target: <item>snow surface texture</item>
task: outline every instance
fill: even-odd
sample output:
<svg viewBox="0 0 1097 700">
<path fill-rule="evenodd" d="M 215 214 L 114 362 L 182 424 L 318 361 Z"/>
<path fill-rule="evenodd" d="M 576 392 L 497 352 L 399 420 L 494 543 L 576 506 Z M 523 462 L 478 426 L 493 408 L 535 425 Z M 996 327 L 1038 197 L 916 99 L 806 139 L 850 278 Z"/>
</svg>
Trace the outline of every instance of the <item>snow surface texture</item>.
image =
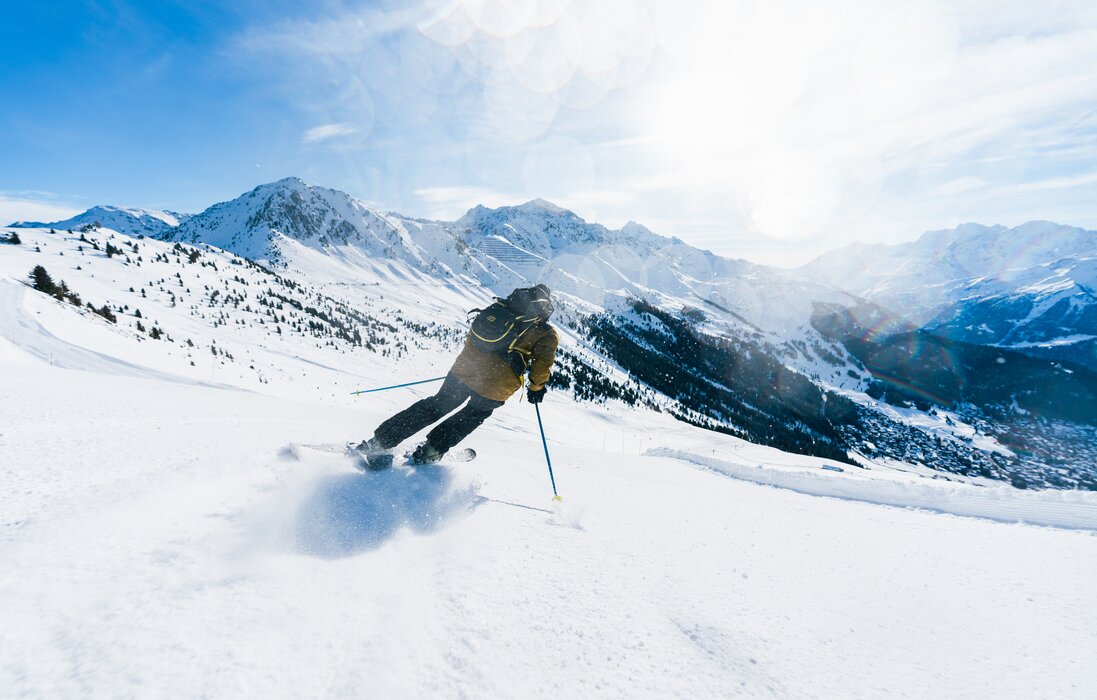
<svg viewBox="0 0 1097 700">
<path fill-rule="evenodd" d="M 789 454 L 693 428 L 656 413 L 572 402 L 552 393 L 541 406 L 563 503 L 553 503 L 532 406 L 510 401 L 469 441 L 480 457 L 467 465 L 361 474 L 342 456 L 284 447 L 362 439 L 384 417 L 432 391 L 430 386 L 351 398 L 349 391 L 443 373 L 452 355 L 445 338 L 420 337 L 404 352 L 345 351 L 323 339 L 259 324 L 254 294 L 237 305 L 213 306 L 207 284 L 229 295 L 270 283 L 265 274 L 207 252 L 220 268 L 174 265 L 170 244 L 141 241 L 141 267 L 77 252 L 73 237 L 28 230 L 25 245 L 0 254 L 0 378 L 6 399 L 0 406 L 0 690 L 13 697 L 882 697 L 1092 697 L 1097 684 L 1097 612 L 1089 594 L 1097 573 L 1094 493 L 1062 494 L 1059 528 L 997 522 L 893 505 L 925 506 L 929 487 L 939 505 L 985 491 L 1015 520 L 1031 520 L 1030 495 L 926 477 L 905 464 L 832 472 L 827 461 Z M 417 324 L 474 304 L 476 292 L 395 270 L 382 289 L 389 309 L 362 290 L 319 280 L 330 294 L 351 294 L 383 322 L 398 323 L 392 307 Z M 143 319 L 121 314 L 117 325 L 15 283 L 39 260 L 97 307 L 106 300 L 144 309 Z M 824 499 L 798 492 L 817 482 L 843 485 Z M 135 330 L 137 321 L 163 328 L 174 340 L 154 340 Z M 866 494 L 884 494 L 891 507 L 865 502 Z"/>
<path fill-rule="evenodd" d="M 412 397 L 392 394 L 351 409 L 237 391 L 3 362 L 0 377 L 17 402 L 4 402 L 0 548 L 4 633 L 0 640 L 0 685 L 8 696 L 545 697 L 1091 697 L 1097 682 L 1097 617 L 1088 592 L 1097 572 L 1097 538 L 1088 533 L 1000 523 L 809 496 L 732 479 L 676 460 L 595 447 L 604 429 L 653 431 L 671 443 L 702 439 L 687 428 L 636 424 L 629 415 L 578 409 L 550 397 L 544 409 L 564 507 L 554 511 L 529 405 L 509 405 L 475 437 L 480 457 L 468 465 L 362 475 L 340 456 L 301 453 L 298 460 L 277 454 L 286 441 L 337 440 L 358 434 Z"/>
</svg>

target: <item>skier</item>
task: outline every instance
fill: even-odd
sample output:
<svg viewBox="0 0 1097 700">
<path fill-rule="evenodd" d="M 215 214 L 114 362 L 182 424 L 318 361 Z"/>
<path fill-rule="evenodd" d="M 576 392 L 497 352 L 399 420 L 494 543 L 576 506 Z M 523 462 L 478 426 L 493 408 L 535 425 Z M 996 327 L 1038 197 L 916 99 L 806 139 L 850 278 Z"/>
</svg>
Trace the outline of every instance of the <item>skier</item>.
<svg viewBox="0 0 1097 700">
<path fill-rule="evenodd" d="M 506 299 L 499 298 L 485 309 L 478 309 L 463 348 L 450 370 L 437 394 L 419 401 L 380 424 L 372 437 L 354 448 L 365 460 L 370 469 L 383 469 L 392 465 L 394 448 L 401 442 L 465 404 L 461 409 L 432 429 L 411 455 L 412 464 L 426 464 L 436 462 L 481 424 L 515 392 L 522 387 L 524 376 L 528 373 L 527 401 L 536 404 L 543 400 L 559 340 L 558 332 L 547 322 L 553 311 L 550 289 L 542 283 L 530 288 L 517 288 Z"/>
</svg>

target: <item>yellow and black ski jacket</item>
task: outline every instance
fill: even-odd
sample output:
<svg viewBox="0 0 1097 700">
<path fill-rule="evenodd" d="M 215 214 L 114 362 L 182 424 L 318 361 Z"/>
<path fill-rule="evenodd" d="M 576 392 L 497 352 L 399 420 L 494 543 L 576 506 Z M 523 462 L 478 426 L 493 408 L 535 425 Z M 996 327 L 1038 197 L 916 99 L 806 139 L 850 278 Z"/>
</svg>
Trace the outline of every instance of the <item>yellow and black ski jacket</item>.
<svg viewBox="0 0 1097 700">
<path fill-rule="evenodd" d="M 450 371 L 479 395 L 497 401 L 505 401 L 516 391 L 522 387 L 522 379 L 517 376 L 505 357 L 498 354 L 485 352 L 474 346 L 467 338 L 465 344 Z M 511 347 L 522 356 L 529 371 L 530 389 L 537 391 L 544 387 L 549 379 L 559 341 L 558 332 L 548 322 L 541 322 L 522 334 Z"/>
</svg>

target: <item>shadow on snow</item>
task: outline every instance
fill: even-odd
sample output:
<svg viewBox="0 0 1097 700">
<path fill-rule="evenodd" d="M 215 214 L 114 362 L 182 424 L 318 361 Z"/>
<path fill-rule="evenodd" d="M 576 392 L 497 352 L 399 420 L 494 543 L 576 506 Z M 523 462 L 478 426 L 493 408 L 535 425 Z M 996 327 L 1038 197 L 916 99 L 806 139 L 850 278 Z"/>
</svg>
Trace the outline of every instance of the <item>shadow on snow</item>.
<svg viewBox="0 0 1097 700">
<path fill-rule="evenodd" d="M 295 531 L 297 549 L 303 553 L 318 557 L 332 559 L 345 557 L 380 547 L 405 526 L 420 534 L 435 531 L 451 518 L 474 508 L 479 501 L 473 487 L 454 491 L 450 489 L 452 476 L 445 467 L 433 466 L 413 470 L 395 469 L 375 473 L 334 475 L 321 480 L 313 493 L 298 509 Z"/>
</svg>

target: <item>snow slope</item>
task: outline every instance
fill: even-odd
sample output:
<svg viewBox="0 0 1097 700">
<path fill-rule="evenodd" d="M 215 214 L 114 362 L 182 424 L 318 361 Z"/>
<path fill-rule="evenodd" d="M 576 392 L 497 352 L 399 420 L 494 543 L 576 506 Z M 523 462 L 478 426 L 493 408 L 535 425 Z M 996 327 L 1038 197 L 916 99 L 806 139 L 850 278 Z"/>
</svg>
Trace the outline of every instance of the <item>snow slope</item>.
<svg viewBox="0 0 1097 700">
<path fill-rule="evenodd" d="M 96 248 L 70 234 L 26 230 L 25 243 L 0 253 L 0 480 L 0 689 L 15 697 L 302 697 L 735 697 L 1091 697 L 1096 684 L 1097 618 L 1087 592 L 1097 572 L 1094 493 L 1026 495 L 899 464 L 832 472 L 824 460 L 792 455 L 695 428 L 646 409 L 572 402 L 564 392 L 551 392 L 542 409 L 563 503 L 554 504 L 530 405 L 512 399 L 469 442 L 481 455 L 470 464 L 361 475 L 345 458 L 299 445 L 363 439 L 385 416 L 432 391 L 429 386 L 352 398 L 349 391 L 445 373 L 456 340 L 440 322 L 485 299 L 477 282 L 439 278 L 400 261 L 361 263 L 349 247 L 341 259 L 302 244 L 291 258 L 301 272 L 296 283 L 216 250 L 194 249 L 98 231 Z M 39 263 L 97 307 L 123 308 L 115 324 L 19 283 Z M 317 320 L 291 301 L 338 321 L 356 309 L 363 332 L 385 331 L 405 341 L 356 345 L 307 325 Z M 995 505 L 966 518 L 935 512 L 972 499 Z M 1051 509 L 1058 528 L 1027 525 Z M 107 259 L 107 242 L 124 251 Z"/>
<path fill-rule="evenodd" d="M 564 503 L 554 510 L 529 405 L 511 402 L 474 438 L 481 457 L 469 464 L 361 475 L 342 457 L 300 448 L 298 460 L 281 449 L 288 442 L 328 442 L 360 437 L 384 415 L 422 393 L 382 394 L 350 406 L 14 362 L 0 354 L 0 380 L 14 400 L 1 404 L 0 548 L 4 633 L 0 638 L 0 688 L 17 697 L 223 697 L 227 696 L 324 697 L 1090 697 L 1097 686 L 1097 617 L 1087 591 L 1097 572 L 1097 537 L 1093 533 L 1000 523 L 805 495 L 733 479 L 676 459 L 638 455 L 641 434 L 652 445 L 708 443 L 712 450 L 759 450 L 746 458 L 764 460 L 774 452 L 610 409 L 582 408 L 551 395 L 543 410 Z"/>
<path fill-rule="evenodd" d="M 9 399 L 0 404 L 0 609 L 0 689 L 15 697 L 377 696 L 382 697 L 881 697 L 1090 697 L 1096 685 L 1097 620 L 1087 592 L 1097 570 L 1094 494 L 1027 494 L 911 472 L 906 464 L 832 473 L 824 460 L 792 455 L 701 430 L 652 412 L 574 402 L 552 392 L 542 408 L 563 503 L 554 505 L 530 405 L 511 400 L 469 441 L 481 454 L 470 464 L 361 475 L 343 457 L 293 445 L 361 440 L 383 417 L 430 392 L 430 386 L 354 398 L 349 390 L 442 373 L 449 357 L 445 342 L 422 334 L 406 352 L 383 354 L 286 329 L 276 338 L 254 310 L 266 285 L 290 296 L 269 274 L 209 251 L 188 267 L 170 244 L 144 240 L 138 252 L 116 236 L 132 263 L 108 259 L 71 236 L 28 231 L 28 246 L 6 249 L 0 261 L 0 383 Z M 392 307 L 415 324 L 452 313 L 483 293 L 393 267 L 382 288 L 322 277 L 294 292 L 336 313 L 319 295 L 345 296 L 384 322 L 397 323 Z M 124 313 L 116 326 L 15 282 L 37 260 L 94 304 L 137 305 L 174 340 L 149 340 Z M 1015 521 L 1015 525 L 893 505 L 945 506 L 974 499 L 995 504 L 977 514 Z M 1035 521 L 1050 506 L 1059 529 L 1018 523 Z M 238 302 L 218 306 L 207 287 L 215 287 Z M 237 360 L 209 353 L 210 344 L 228 350 Z M 863 502 L 885 496 L 892 507 Z"/>
<path fill-rule="evenodd" d="M 756 464 L 746 461 L 755 455 L 717 457 L 669 448 L 656 448 L 645 454 L 678 458 L 730 477 L 816 496 L 826 496 L 881 505 L 921 508 L 947 514 L 979 517 L 1006 523 L 1025 523 L 1082 530 L 1097 531 L 1097 499 L 1089 493 L 1051 490 L 1021 491 L 1011 487 L 983 484 L 979 487 L 970 485 L 921 483 L 917 484 L 889 473 L 867 475 L 847 466 L 815 465 L 790 469 L 786 465 Z M 847 471 L 852 473 L 839 477 L 833 474 Z"/>
</svg>

